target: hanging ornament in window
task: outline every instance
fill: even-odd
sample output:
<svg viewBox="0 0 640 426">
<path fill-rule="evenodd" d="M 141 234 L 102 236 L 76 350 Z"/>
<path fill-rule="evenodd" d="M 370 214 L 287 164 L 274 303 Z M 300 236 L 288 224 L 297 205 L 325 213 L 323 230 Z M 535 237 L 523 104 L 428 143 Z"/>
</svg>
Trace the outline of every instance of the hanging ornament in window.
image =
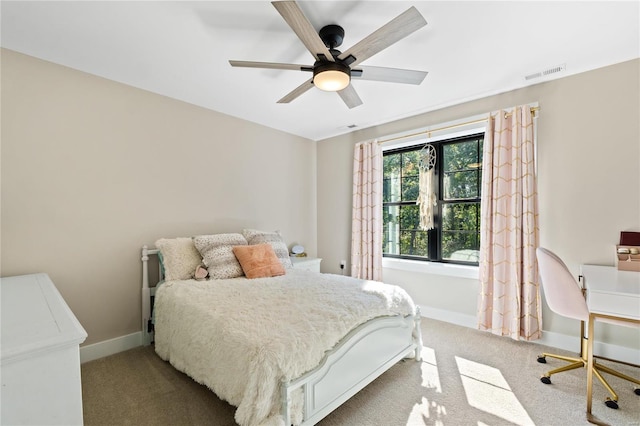
<svg viewBox="0 0 640 426">
<path fill-rule="evenodd" d="M 434 210 L 437 205 L 437 199 L 435 193 L 435 176 L 436 150 L 434 146 L 430 144 L 426 144 L 421 150 L 418 155 L 419 177 L 419 194 L 416 202 L 419 206 L 420 218 L 420 228 L 423 230 L 429 230 L 434 228 Z"/>
</svg>

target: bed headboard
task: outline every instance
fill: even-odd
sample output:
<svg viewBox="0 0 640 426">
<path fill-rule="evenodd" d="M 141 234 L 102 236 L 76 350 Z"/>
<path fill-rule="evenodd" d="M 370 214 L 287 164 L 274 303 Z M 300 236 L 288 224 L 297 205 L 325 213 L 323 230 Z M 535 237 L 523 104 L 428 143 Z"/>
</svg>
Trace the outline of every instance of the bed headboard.
<svg viewBox="0 0 640 426">
<path fill-rule="evenodd" d="M 152 299 L 155 295 L 155 287 L 149 287 L 149 256 L 158 255 L 159 250 L 154 248 L 148 248 L 148 246 L 144 245 L 141 252 L 142 268 L 142 344 L 145 346 L 150 345 L 153 340 L 152 307 Z M 163 278 L 163 272 L 159 261 L 158 263 L 158 269 L 159 283 Z"/>
</svg>

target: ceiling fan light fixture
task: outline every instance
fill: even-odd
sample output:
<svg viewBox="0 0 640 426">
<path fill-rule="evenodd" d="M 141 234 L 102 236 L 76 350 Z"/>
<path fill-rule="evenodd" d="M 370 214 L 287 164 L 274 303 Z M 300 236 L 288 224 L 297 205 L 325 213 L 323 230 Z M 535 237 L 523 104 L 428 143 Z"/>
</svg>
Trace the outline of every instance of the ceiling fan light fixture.
<svg viewBox="0 0 640 426">
<path fill-rule="evenodd" d="M 314 73 L 313 82 L 316 87 L 324 91 L 329 91 L 334 92 L 342 90 L 348 86 L 350 82 L 350 69 L 348 66 L 335 62 L 327 62 L 314 66 Z"/>
</svg>

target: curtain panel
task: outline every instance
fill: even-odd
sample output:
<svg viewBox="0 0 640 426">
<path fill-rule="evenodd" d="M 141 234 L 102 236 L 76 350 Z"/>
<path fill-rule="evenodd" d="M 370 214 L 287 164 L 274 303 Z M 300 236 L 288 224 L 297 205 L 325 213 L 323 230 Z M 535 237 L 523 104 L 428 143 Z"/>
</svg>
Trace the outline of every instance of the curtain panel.
<svg viewBox="0 0 640 426">
<path fill-rule="evenodd" d="M 534 340 L 541 337 L 542 324 L 541 303 L 538 272 L 535 251 L 539 244 L 538 205 L 534 158 L 534 125 L 530 106 L 521 106 L 514 109 L 512 113 L 501 111 L 489 116 L 484 144 L 481 213 L 480 270 L 480 291 L 478 303 L 478 317 L 479 329 L 515 339 Z"/>
<path fill-rule="evenodd" d="M 375 140 L 356 144 L 354 150 L 353 187 L 351 260 L 351 276 L 358 278 L 382 281 L 382 191 L 383 167 L 382 150 L 377 141 Z"/>
</svg>

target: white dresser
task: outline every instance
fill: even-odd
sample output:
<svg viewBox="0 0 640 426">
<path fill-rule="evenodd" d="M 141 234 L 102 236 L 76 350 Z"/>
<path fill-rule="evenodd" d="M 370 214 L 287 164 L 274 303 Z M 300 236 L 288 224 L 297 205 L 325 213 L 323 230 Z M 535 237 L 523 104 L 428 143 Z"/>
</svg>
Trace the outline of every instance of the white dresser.
<svg viewBox="0 0 640 426">
<path fill-rule="evenodd" d="M 292 256 L 291 259 L 294 268 L 299 269 L 307 270 L 320 273 L 320 264 L 322 260 L 321 258 L 305 257 L 298 257 Z"/>
<path fill-rule="evenodd" d="M 5 425 L 81 425 L 83 421 L 79 345 L 88 337 L 86 332 L 71 311 L 47 274 L 37 274 L 0 278 L 1 318 L 1 357 L 0 424 Z"/>
</svg>

